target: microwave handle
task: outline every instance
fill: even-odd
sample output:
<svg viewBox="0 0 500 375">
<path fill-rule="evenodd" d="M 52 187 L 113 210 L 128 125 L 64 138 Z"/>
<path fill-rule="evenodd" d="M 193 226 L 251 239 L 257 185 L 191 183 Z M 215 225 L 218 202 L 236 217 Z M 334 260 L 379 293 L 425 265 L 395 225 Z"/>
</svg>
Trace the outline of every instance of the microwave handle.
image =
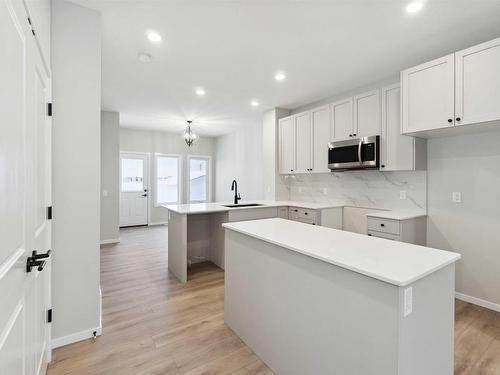
<svg viewBox="0 0 500 375">
<path fill-rule="evenodd" d="M 362 146 L 363 142 L 361 138 L 358 145 L 358 159 L 361 166 L 363 162 L 362 159 Z"/>
</svg>

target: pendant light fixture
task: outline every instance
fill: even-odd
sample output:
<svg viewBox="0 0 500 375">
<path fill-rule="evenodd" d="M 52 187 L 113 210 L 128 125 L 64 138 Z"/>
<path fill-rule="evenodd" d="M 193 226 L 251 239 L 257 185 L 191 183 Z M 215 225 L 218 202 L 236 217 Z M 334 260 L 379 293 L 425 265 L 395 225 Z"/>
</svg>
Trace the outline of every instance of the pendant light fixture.
<svg viewBox="0 0 500 375">
<path fill-rule="evenodd" d="M 191 130 L 191 127 L 192 121 L 190 120 L 187 121 L 188 124 L 184 132 L 184 139 L 188 147 L 192 146 L 193 143 L 197 140 L 198 136 Z"/>
</svg>

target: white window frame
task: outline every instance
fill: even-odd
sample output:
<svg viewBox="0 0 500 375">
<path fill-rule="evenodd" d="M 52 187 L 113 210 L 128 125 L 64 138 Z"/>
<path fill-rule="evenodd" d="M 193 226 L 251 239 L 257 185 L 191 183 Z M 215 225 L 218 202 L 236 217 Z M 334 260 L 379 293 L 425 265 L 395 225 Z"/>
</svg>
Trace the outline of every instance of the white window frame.
<svg viewBox="0 0 500 375">
<path fill-rule="evenodd" d="M 154 153 L 154 181 L 153 185 L 154 189 L 153 193 L 154 195 L 154 207 L 161 207 L 162 205 L 175 204 L 180 204 L 182 195 L 182 172 L 181 174 L 182 166 L 182 155 L 178 154 L 174 154 Z M 157 169 L 158 165 L 158 157 L 170 157 L 177 158 L 177 174 L 178 188 L 177 201 L 173 202 L 158 202 L 158 188 L 157 184 L 158 180 L 158 173 Z"/>
<path fill-rule="evenodd" d="M 197 155 L 191 154 L 187 156 L 186 170 L 187 192 L 187 199 L 188 203 L 206 203 L 211 201 L 212 195 L 212 157 L 209 155 Z M 207 190 L 207 199 L 203 201 L 190 201 L 190 163 L 191 159 L 208 159 L 208 167 Z"/>
</svg>

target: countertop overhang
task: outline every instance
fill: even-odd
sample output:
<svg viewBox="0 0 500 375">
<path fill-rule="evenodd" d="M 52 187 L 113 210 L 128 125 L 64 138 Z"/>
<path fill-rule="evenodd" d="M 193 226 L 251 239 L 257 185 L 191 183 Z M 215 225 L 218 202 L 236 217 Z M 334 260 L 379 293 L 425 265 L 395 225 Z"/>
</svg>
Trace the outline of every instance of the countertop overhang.
<svg viewBox="0 0 500 375">
<path fill-rule="evenodd" d="M 355 233 L 318 226 L 314 226 L 298 222 L 277 218 L 227 223 L 223 224 L 224 228 L 256 238 L 302 254 L 400 287 L 406 286 L 460 259 L 461 255 L 457 253 L 401 242 L 372 237 Z"/>
</svg>

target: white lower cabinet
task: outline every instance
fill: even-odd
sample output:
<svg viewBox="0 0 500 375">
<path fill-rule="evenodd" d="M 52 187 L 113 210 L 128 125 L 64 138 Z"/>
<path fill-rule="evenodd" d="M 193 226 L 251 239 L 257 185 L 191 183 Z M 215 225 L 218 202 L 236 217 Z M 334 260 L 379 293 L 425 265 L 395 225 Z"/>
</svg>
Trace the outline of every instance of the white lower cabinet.
<svg viewBox="0 0 500 375">
<path fill-rule="evenodd" d="M 278 211 L 277 207 L 260 207 L 256 208 L 249 208 L 232 210 L 228 211 L 228 222 L 242 221 L 263 219 L 270 218 L 276 218 L 278 215 Z"/>
<path fill-rule="evenodd" d="M 289 207 L 288 216 L 289 220 L 297 221 L 309 224 L 316 225 L 321 225 L 321 210 L 308 209 L 297 207 Z"/>
<path fill-rule="evenodd" d="M 381 89 L 382 103 L 382 130 L 381 134 L 380 167 L 381 171 L 423 170 L 426 170 L 427 158 L 427 140 L 406 135 L 402 135 L 400 131 L 401 118 L 400 103 L 400 84 L 389 85 Z"/>
<path fill-rule="evenodd" d="M 382 218 L 368 216 L 367 221 L 367 234 L 370 236 L 405 242 L 421 245 L 426 245 L 426 217 L 423 216 L 419 217 L 399 220 Z"/>
</svg>

